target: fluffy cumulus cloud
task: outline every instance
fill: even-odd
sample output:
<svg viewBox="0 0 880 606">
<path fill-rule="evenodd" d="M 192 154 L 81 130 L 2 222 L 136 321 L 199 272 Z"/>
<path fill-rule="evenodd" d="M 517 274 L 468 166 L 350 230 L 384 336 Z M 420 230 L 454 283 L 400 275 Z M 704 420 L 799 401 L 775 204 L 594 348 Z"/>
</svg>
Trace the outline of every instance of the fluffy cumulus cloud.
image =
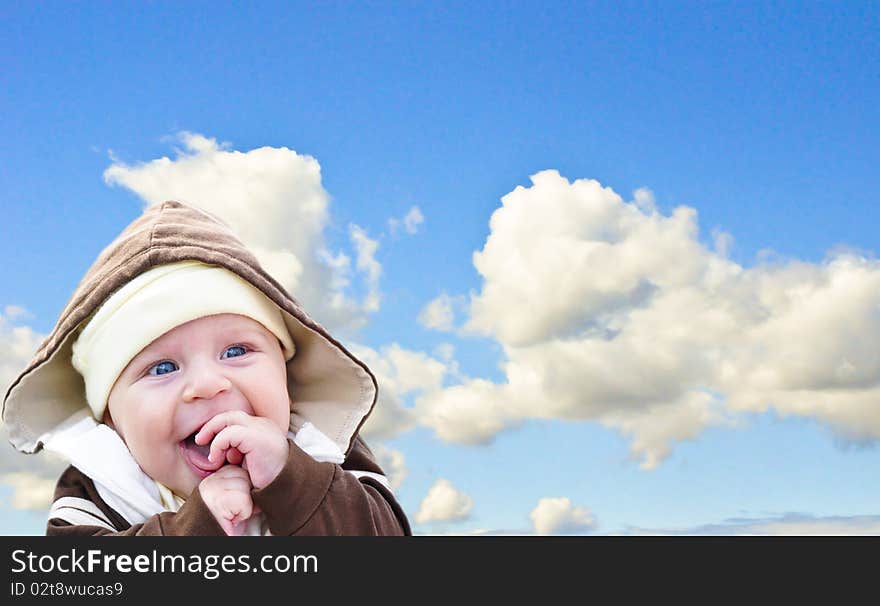
<svg viewBox="0 0 880 606">
<path fill-rule="evenodd" d="M 749 269 L 728 259 L 732 236 L 715 230 L 711 245 L 700 242 L 696 210 L 681 205 L 666 216 L 657 210 L 651 191 L 643 189 L 629 202 L 594 180 L 569 181 L 553 170 L 534 174 L 531 187 L 519 187 L 502 198 L 502 206 L 493 213 L 485 246 L 474 254 L 474 264 L 483 281 L 481 290 L 471 294 L 463 331 L 494 337 L 503 346 L 504 383 L 475 379 L 422 395 L 416 403 L 419 419 L 446 440 L 473 443 L 490 441 L 497 433 L 530 418 L 593 420 L 628 436 L 632 454 L 647 469 L 660 463 L 678 441 L 694 439 L 708 426 L 735 423 L 738 412 L 766 412 L 814 417 L 848 439 L 869 440 L 880 438 L 880 349 L 880 262 L 846 250 L 833 251 L 819 264 L 761 258 Z M 428 316 L 438 327 L 451 324 L 443 298 Z"/>
<path fill-rule="evenodd" d="M 529 516 L 533 524 L 535 533 L 540 535 L 563 534 L 581 534 L 593 530 L 596 525 L 593 515 L 587 508 L 576 506 L 566 497 L 557 498 L 542 498 Z"/>
<path fill-rule="evenodd" d="M 173 198 L 204 209 L 225 220 L 255 253 L 268 271 L 301 301 L 306 309 L 331 330 L 351 331 L 365 324 L 366 315 L 379 308 L 378 285 L 381 268 L 374 256 L 377 244 L 355 225 L 348 231 L 356 257 L 356 267 L 352 269 L 350 256 L 341 251 L 329 249 L 325 233 L 329 220 L 329 197 L 322 185 L 320 165 L 315 159 L 286 148 L 263 147 L 242 153 L 203 135 L 184 132 L 178 138 L 183 147 L 173 159 L 166 157 L 130 166 L 117 160 L 103 173 L 107 184 L 125 186 L 151 205 Z M 356 300 L 350 293 L 353 278 L 360 280 L 366 292 L 362 300 Z"/>
<path fill-rule="evenodd" d="M 419 523 L 459 521 L 467 519 L 473 507 L 473 501 L 471 497 L 455 488 L 452 483 L 445 479 L 438 479 L 431 487 L 422 502 L 415 516 L 415 521 Z"/>
</svg>

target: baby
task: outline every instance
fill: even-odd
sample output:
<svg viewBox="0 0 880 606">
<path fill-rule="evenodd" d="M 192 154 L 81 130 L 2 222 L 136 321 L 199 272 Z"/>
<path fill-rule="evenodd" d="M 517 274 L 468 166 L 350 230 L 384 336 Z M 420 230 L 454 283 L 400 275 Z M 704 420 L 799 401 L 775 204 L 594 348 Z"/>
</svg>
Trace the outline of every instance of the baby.
<svg viewBox="0 0 880 606">
<path fill-rule="evenodd" d="M 197 488 L 204 502 L 227 534 L 242 534 L 244 524 L 254 512 L 251 489 L 262 489 L 278 476 L 289 455 L 287 436 L 291 408 L 287 396 L 285 359 L 278 339 L 258 322 L 242 315 L 218 314 L 193 320 L 170 330 L 145 348 L 129 363 L 111 390 L 104 422 L 117 431 L 144 472 L 182 498 Z"/>
<path fill-rule="evenodd" d="M 29 454 L 44 448 L 60 455 L 71 463 L 59 480 L 46 531 L 49 535 L 330 534 L 410 534 L 409 524 L 383 473 L 357 432 L 376 403 L 376 380 L 367 368 L 304 312 L 297 302 L 268 274 L 228 227 L 214 216 L 179 202 L 167 202 L 149 208 L 101 252 L 76 289 L 52 332 L 5 395 L 3 413 L 14 446 Z"/>
</svg>

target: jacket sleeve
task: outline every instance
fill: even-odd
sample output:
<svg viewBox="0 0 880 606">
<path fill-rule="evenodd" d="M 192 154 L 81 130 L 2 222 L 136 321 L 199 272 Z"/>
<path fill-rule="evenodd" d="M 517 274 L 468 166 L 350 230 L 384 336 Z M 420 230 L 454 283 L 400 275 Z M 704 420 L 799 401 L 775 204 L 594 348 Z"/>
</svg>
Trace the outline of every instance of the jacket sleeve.
<svg viewBox="0 0 880 606">
<path fill-rule="evenodd" d="M 405 514 L 388 487 L 382 471 L 363 440 L 358 436 L 342 465 L 315 461 L 291 441 L 287 462 L 277 477 L 264 488 L 252 492 L 254 502 L 263 510 L 272 535 L 326 536 L 332 535 L 411 535 L 410 527 Z"/>
<path fill-rule="evenodd" d="M 91 479 L 71 465 L 62 475 L 57 484 L 46 530 L 47 536 L 172 536 L 195 535 L 225 536 L 225 532 L 218 524 L 196 489 L 177 512 L 165 512 L 152 516 L 142 523 L 131 525 L 101 499 Z"/>
</svg>

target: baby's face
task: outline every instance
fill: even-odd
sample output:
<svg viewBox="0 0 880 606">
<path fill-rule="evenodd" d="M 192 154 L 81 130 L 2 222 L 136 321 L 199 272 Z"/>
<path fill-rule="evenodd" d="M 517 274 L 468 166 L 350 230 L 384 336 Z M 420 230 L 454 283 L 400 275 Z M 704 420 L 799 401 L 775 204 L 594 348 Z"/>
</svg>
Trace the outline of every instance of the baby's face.
<svg viewBox="0 0 880 606">
<path fill-rule="evenodd" d="M 191 438 L 212 417 L 222 412 L 237 410 L 269 419 L 286 435 L 290 420 L 290 402 L 287 389 L 286 365 L 279 340 L 258 322 L 244 316 L 233 314 L 220 314 L 194 320 L 174 328 L 153 342 L 133 358 L 117 380 L 109 395 L 109 422 L 121 436 L 143 471 L 181 496 L 187 497 L 201 480 L 219 467 L 222 462 L 208 463 L 206 447 L 197 447 Z"/>
</svg>

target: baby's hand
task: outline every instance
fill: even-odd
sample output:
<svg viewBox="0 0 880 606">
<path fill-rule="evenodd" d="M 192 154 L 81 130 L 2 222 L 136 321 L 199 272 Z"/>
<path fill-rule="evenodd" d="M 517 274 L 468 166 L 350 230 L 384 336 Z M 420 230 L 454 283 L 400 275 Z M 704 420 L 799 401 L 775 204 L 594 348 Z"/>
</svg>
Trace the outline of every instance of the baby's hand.
<svg viewBox="0 0 880 606">
<path fill-rule="evenodd" d="M 199 445 L 211 443 L 209 461 L 225 460 L 234 465 L 239 465 L 248 472 L 253 489 L 261 489 L 270 483 L 278 474 L 286 463 L 289 453 L 289 447 L 286 434 L 282 433 L 277 426 L 266 418 L 253 416 L 241 411 L 229 411 L 215 416 L 206 423 L 195 436 L 195 442 Z"/>
<path fill-rule="evenodd" d="M 198 487 L 202 499 L 227 535 L 243 535 L 245 530 L 247 521 L 255 511 L 251 495 L 251 483 L 247 471 L 236 465 L 225 465 L 201 481 Z"/>
</svg>

